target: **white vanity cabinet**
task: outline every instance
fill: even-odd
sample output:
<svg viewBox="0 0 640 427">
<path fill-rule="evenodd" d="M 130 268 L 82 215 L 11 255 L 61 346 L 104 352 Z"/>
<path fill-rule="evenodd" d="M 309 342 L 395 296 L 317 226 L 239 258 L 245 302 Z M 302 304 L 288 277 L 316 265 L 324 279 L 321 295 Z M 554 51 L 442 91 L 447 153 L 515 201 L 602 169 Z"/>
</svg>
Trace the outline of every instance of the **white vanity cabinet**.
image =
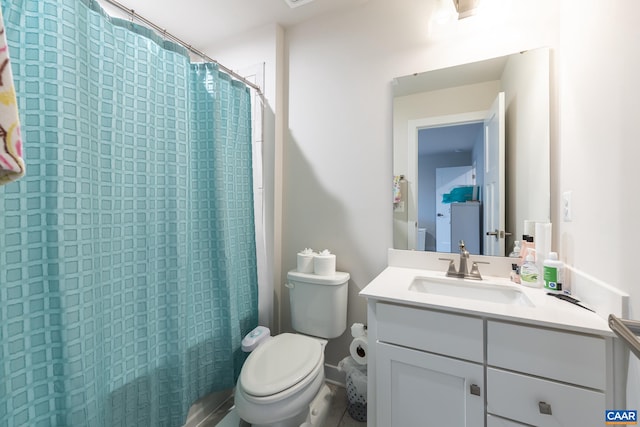
<svg viewBox="0 0 640 427">
<path fill-rule="evenodd" d="M 484 427 L 485 397 L 483 354 L 483 324 L 482 319 L 389 304 L 377 303 L 377 341 L 375 345 L 377 398 L 375 407 L 378 426 L 467 426 Z"/>
<path fill-rule="evenodd" d="M 612 406 L 611 340 L 604 337 L 495 319 L 488 316 L 472 315 L 369 300 L 370 379 L 374 384 L 368 396 L 376 400 L 368 405 L 375 413 L 371 424 L 380 427 L 413 426 L 460 426 L 515 427 L 532 425 L 539 426 L 602 426 L 605 410 Z"/>
</svg>

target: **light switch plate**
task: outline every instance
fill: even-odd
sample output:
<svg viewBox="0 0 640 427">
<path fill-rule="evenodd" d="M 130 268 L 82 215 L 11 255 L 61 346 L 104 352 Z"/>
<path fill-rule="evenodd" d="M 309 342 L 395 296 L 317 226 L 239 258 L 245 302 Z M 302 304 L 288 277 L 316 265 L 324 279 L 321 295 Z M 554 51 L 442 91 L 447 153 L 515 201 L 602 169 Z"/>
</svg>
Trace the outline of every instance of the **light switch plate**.
<svg viewBox="0 0 640 427">
<path fill-rule="evenodd" d="M 572 195 L 572 191 L 565 191 L 562 195 L 562 211 L 563 221 L 568 222 L 572 221 L 572 201 L 571 203 Z"/>
</svg>

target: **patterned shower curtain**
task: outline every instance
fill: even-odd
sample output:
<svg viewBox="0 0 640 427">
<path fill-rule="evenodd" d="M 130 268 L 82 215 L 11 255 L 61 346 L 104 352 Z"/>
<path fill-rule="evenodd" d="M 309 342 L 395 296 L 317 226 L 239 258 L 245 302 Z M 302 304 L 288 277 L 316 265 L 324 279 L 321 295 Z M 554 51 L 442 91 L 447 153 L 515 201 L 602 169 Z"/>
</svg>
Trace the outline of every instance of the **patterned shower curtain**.
<svg viewBox="0 0 640 427">
<path fill-rule="evenodd" d="M 247 87 L 226 77 L 213 64 L 190 64 L 186 51 L 129 22 L 107 17 L 94 0 L 2 0 L 25 146 L 26 177 L 0 188 L 0 426 L 181 426 L 191 403 L 210 392 L 233 387 L 244 358 L 239 348 L 242 335 L 257 325 L 257 282 L 252 187 L 250 94 Z"/>
</svg>

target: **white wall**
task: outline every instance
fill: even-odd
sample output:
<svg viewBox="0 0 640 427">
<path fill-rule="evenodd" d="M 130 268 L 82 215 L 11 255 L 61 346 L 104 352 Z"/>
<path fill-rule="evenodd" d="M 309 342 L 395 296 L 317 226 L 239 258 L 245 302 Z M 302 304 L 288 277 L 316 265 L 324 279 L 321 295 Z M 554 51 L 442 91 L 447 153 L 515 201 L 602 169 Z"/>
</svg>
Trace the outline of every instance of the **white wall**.
<svg viewBox="0 0 640 427">
<path fill-rule="evenodd" d="M 575 267 L 629 293 L 631 297 L 632 317 L 640 318 L 640 288 L 635 267 L 638 250 L 636 244 L 640 237 L 637 224 L 640 217 L 640 204 L 636 195 L 638 161 L 640 157 L 639 132 L 636 119 L 640 116 L 640 90 L 638 80 L 640 73 L 640 26 L 636 25 L 640 10 L 640 3 L 632 0 L 605 2 L 597 0 L 584 0 L 577 9 L 571 1 L 562 1 L 561 35 L 556 54 L 556 70 L 555 107 L 557 120 L 552 132 L 557 144 L 552 150 L 552 197 L 556 202 L 551 218 L 558 226 L 554 236 L 563 258 Z M 573 218 L 571 222 L 561 222 L 560 198 L 563 191 L 572 191 Z"/>
<path fill-rule="evenodd" d="M 557 0 L 533 1 L 485 0 L 489 5 L 499 3 L 510 13 L 489 23 L 478 17 L 441 26 L 428 22 L 429 9 L 440 3 L 411 0 L 370 0 L 354 11 L 307 22 L 287 31 L 288 53 L 288 132 L 285 143 L 282 271 L 295 268 L 295 253 L 304 247 L 329 248 L 337 254 L 338 269 L 351 272 L 349 312 L 348 322 L 366 322 L 365 300 L 356 294 L 386 266 L 386 249 L 392 245 L 392 210 L 391 195 L 392 161 L 391 81 L 393 77 L 487 58 L 545 45 L 553 45 L 555 38 Z M 328 344 L 326 362 L 335 364 L 348 353 L 349 332 Z M 286 301 L 283 305 L 283 325 L 287 328 Z M 449 0 L 441 5 L 452 5 Z"/>
</svg>

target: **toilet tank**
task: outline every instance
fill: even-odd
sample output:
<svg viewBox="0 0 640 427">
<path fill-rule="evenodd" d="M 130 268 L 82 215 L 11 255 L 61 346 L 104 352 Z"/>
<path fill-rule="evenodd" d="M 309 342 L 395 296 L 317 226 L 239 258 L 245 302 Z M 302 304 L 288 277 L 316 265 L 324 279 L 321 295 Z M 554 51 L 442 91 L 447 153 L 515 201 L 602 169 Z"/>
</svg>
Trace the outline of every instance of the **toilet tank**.
<svg viewBox="0 0 640 427">
<path fill-rule="evenodd" d="M 338 337 L 347 329 L 347 307 L 349 274 L 344 272 L 336 272 L 332 275 L 324 276 L 290 271 L 287 276 L 290 299 L 291 320 L 293 329 L 300 333 L 328 339 Z"/>
</svg>

